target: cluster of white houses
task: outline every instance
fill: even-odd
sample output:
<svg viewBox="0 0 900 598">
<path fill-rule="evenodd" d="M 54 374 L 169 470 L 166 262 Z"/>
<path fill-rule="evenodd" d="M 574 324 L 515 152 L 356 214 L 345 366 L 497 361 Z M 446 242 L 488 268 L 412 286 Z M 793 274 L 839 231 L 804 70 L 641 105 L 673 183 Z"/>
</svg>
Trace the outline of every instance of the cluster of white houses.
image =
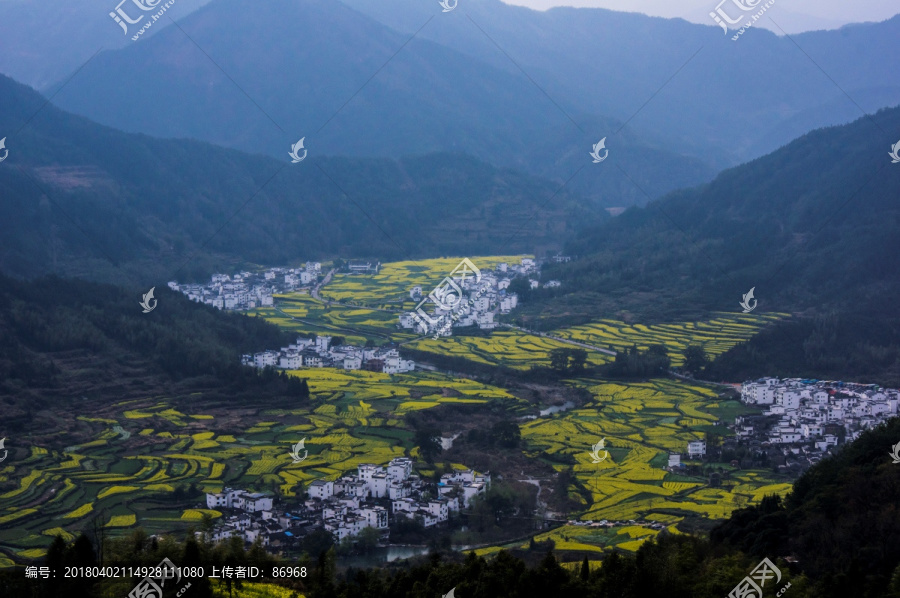
<svg viewBox="0 0 900 598">
<path fill-rule="evenodd" d="M 348 475 L 335 480 L 315 480 L 308 486 L 308 499 L 294 512 L 275 512 L 272 497 L 226 488 L 221 493 L 207 494 L 207 506 L 211 509 L 233 509 L 232 513 L 212 531 L 211 538 L 216 541 L 237 535 L 250 543 L 260 538 L 263 545 L 284 545 L 316 528 L 326 529 L 338 541 L 358 535 L 365 527 L 386 531 L 391 521 L 401 517 L 418 519 L 427 528 L 448 520 L 450 512 L 469 507 L 473 498 L 484 494 L 490 485 L 490 474 L 464 470 L 443 475 L 437 486 L 437 497 L 426 492 L 426 485 L 412 470 L 411 458 L 394 458 L 386 467 L 372 464 L 360 464 L 355 475 Z"/>
<path fill-rule="evenodd" d="M 453 327 L 467 327 L 476 326 L 483 330 L 491 330 L 497 327 L 496 315 L 509 313 L 518 306 L 518 295 L 507 291 L 512 280 L 517 276 L 529 276 L 538 274 L 538 266 L 533 258 L 523 258 L 520 264 L 499 263 L 493 270 L 484 270 L 470 276 L 471 270 L 463 270 L 458 277 L 449 277 L 434 291 L 426 297 L 421 286 L 414 286 L 410 292 L 410 297 L 419 303 L 414 311 L 399 315 L 399 327 L 405 329 L 413 329 L 425 333 L 434 333 L 440 336 L 451 336 Z M 549 288 L 560 287 L 559 281 L 549 281 L 544 286 Z M 540 283 L 536 280 L 529 278 L 530 288 L 537 288 Z M 431 313 L 426 312 L 425 305 L 430 300 L 434 305 Z M 448 296 L 453 300 L 449 301 L 443 298 Z"/>
<path fill-rule="evenodd" d="M 750 447 L 755 451 L 779 456 L 774 462 L 782 467 L 802 469 L 818 461 L 832 449 L 840 444 L 854 440 L 864 431 L 897 414 L 900 401 L 900 392 L 875 385 L 828 381 L 793 379 L 765 378 L 746 382 L 741 386 L 741 401 L 747 404 L 760 406 L 765 410 L 759 415 L 746 415 L 735 418 L 736 444 Z"/>
<path fill-rule="evenodd" d="M 214 274 L 208 284 L 180 284 L 175 281 L 167 283 L 170 289 L 184 293 L 191 300 L 209 305 L 224 310 L 244 310 L 274 305 L 273 294 L 290 292 L 302 288 L 307 288 L 315 285 L 321 273 L 321 264 L 317 262 L 307 262 L 303 268 L 271 268 L 262 272 L 253 273 L 244 271 L 230 276 L 226 274 Z"/>
<path fill-rule="evenodd" d="M 419 518 L 426 528 L 448 520 L 450 512 L 469 507 L 473 497 L 484 494 L 490 484 L 490 474 L 476 474 L 473 470 L 465 470 L 443 475 L 435 497 L 424 498 L 425 485 L 419 477 L 412 473 L 412 461 L 407 458 L 395 458 L 385 467 L 368 464 L 359 464 L 356 475 L 345 476 L 335 481 L 317 480 L 311 483 L 308 490 L 309 498 L 307 506 L 323 512 L 323 526 L 339 540 L 356 534 L 365 526 L 387 529 L 389 517 Z M 364 505 L 367 500 L 383 502 L 388 507 Z"/>
<path fill-rule="evenodd" d="M 313 339 L 300 336 L 296 342 L 279 350 L 271 350 L 249 355 L 242 355 L 242 364 L 259 368 L 272 367 L 289 370 L 306 368 L 332 367 L 347 370 L 366 370 L 393 374 L 409 372 L 415 370 L 415 361 L 403 359 L 396 348 L 386 347 L 372 348 L 347 345 L 332 345 L 332 336 L 317 336 Z"/>
<path fill-rule="evenodd" d="M 767 439 L 770 444 L 809 443 L 822 452 L 837 444 L 839 436 L 844 435 L 847 441 L 855 439 L 863 430 L 871 428 L 889 418 L 897 415 L 900 402 L 900 391 L 877 386 L 843 382 L 790 379 L 765 378 L 760 380 L 743 383 L 741 393 L 741 402 L 767 407 L 763 415 L 776 417 L 778 422 L 767 430 Z M 740 438 L 753 436 L 756 431 L 752 423 L 744 418 L 736 418 L 736 432 Z M 843 428 L 843 434 L 829 433 L 834 428 Z"/>
<path fill-rule="evenodd" d="M 687 443 L 686 451 L 688 459 L 692 460 L 705 457 L 707 445 L 705 441 L 695 440 Z M 667 468 L 674 469 L 683 467 L 681 461 L 682 453 L 670 453 L 668 456 Z"/>
<path fill-rule="evenodd" d="M 741 384 L 741 402 L 761 407 L 763 413 L 743 415 L 735 418 L 734 427 L 735 439 L 725 441 L 725 445 L 749 447 L 749 452 L 758 458 L 765 452 L 769 463 L 784 468 L 801 470 L 817 461 L 839 444 L 856 439 L 862 432 L 897 414 L 900 403 L 900 391 L 871 384 L 795 379 L 763 378 Z M 687 455 L 689 459 L 703 458 L 707 451 L 706 443 L 700 440 L 688 442 Z M 669 454 L 668 468 L 682 467 L 680 454 Z"/>
</svg>

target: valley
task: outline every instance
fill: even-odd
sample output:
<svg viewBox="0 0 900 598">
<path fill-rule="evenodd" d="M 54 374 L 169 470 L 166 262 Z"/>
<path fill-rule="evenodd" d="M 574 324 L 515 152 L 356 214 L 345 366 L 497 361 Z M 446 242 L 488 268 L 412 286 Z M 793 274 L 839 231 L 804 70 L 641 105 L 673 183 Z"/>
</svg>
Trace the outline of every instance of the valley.
<svg viewBox="0 0 900 598">
<path fill-rule="evenodd" d="M 455 260 L 426 260 L 410 273 L 408 263 L 386 263 L 378 275 L 341 274 L 319 289 L 322 296 L 340 302 L 329 304 L 305 294 L 275 295 L 275 306 L 252 309 L 245 317 L 261 317 L 296 335 L 335 330 L 358 342 L 393 343 L 424 358 L 458 358 L 456 374 L 449 375 L 440 367 L 393 375 L 360 370 L 305 368 L 288 372 L 306 381 L 310 396 L 273 409 L 247 400 L 239 407 L 198 394 L 178 398 L 155 396 L 104 405 L 78 400 L 80 415 L 70 423 L 55 417 L 58 429 L 32 430 L 16 452 L 16 466 L 2 468 L 0 544 L 5 561 L 41 558 L 49 536 L 59 533 L 70 538 L 87 525 L 101 526 L 111 538 L 141 527 L 149 533 L 182 533 L 192 527 L 215 525 L 223 513 L 205 508 L 203 494 L 233 487 L 268 492 L 287 509 L 314 480 L 332 480 L 365 463 L 384 465 L 394 457 L 412 457 L 418 474 L 426 478 L 456 466 L 492 472 L 494 479 L 519 479 L 525 471 L 537 482 L 530 492 L 533 511 L 506 515 L 525 521 L 539 543 L 552 538 L 563 560 L 614 547 L 632 551 L 663 528 L 671 533 L 707 528 L 740 506 L 757 502 L 766 494 L 785 494 L 791 480 L 766 470 L 737 468 L 730 464 L 698 460 L 686 474 L 665 471 L 666 455 L 684 452 L 688 443 L 711 433 L 729 434 L 722 424 L 747 411 L 730 389 L 668 378 L 629 382 L 579 376 L 543 381 L 527 375 L 536 367 L 549 368 L 551 351 L 572 345 L 511 328 L 471 337 L 461 328 L 451 337 L 424 340 L 397 327 L 397 316 L 413 304 L 404 294 L 413 283 L 426 285 Z M 707 321 L 654 326 L 628 325 L 610 320 L 552 332 L 555 337 L 589 342 L 616 350 L 662 343 L 677 366 L 687 345 L 703 344 L 714 356 L 745 340 L 785 314 L 720 314 Z M 468 435 L 492 422 L 514 421 L 522 439 L 494 453 Z M 417 426 L 456 440 L 450 449 L 426 461 L 413 442 Z M 444 529 L 461 545 L 503 535 L 502 527 L 481 535 Z M 641 521 L 641 526 L 596 529 L 572 521 Z M 604 437 L 610 458 L 599 464 L 591 463 L 590 446 Z M 290 462 L 290 446 L 305 437 L 309 458 L 298 464 Z M 609 354 L 588 350 L 588 367 L 609 363 Z M 511 258 L 498 256 L 473 260 L 482 270 Z M 720 470 L 722 482 L 711 487 L 707 471 Z M 537 488 L 544 495 L 541 504 L 534 504 Z M 568 409 L 545 408 L 566 401 Z M 499 550 L 495 548 L 478 548 L 479 555 Z M 275 552 L 298 550 L 284 545 Z"/>
<path fill-rule="evenodd" d="M 900 292 L 900 73 L 894 63 L 900 16 L 882 0 L 852 4 L 810 0 L 662 3 L 643 0 L 204 0 L 0 0 L 0 345 L 0 596 L 35 598 L 600 598 L 900 598 L 900 320 L 893 302 Z"/>
</svg>

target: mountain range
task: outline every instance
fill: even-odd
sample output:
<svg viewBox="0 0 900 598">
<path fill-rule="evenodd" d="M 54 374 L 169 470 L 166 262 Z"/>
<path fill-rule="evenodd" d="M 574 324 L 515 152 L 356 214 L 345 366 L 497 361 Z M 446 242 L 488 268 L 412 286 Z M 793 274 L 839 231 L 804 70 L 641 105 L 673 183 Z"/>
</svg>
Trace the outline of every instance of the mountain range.
<svg viewBox="0 0 900 598">
<path fill-rule="evenodd" d="M 0 270 L 10 275 L 33 276 L 48 273 L 104 280 L 138 282 L 146 288 L 176 278 L 183 280 L 209 276 L 210 270 L 249 264 L 283 264 L 338 256 L 380 259 L 406 259 L 429 256 L 560 249 L 564 240 L 582 225 L 609 218 L 599 206 L 576 197 L 556 184 L 510 170 L 497 168 L 469 156 L 446 153 L 399 159 L 313 156 L 297 164 L 190 140 L 164 140 L 116 131 L 55 108 L 33 90 L 0 75 L 0 130 L 7 131 L 8 158 L 0 166 L 0 234 L 4 239 Z"/>
<path fill-rule="evenodd" d="M 542 13 L 492 0 L 470 0 L 449 13 L 441 13 L 439 4 L 399 0 L 377 3 L 349 0 L 271 0 L 249 7 L 238 0 L 215 0 L 153 35 L 120 49 L 101 52 L 68 83 L 44 88 L 59 106 L 118 129 L 164 137 L 192 137 L 233 148 L 284 158 L 285 148 L 305 136 L 312 155 L 398 157 L 443 151 L 467 153 L 497 166 L 514 167 L 560 183 L 607 207 L 641 204 L 672 190 L 707 182 L 721 169 L 764 154 L 815 128 L 842 123 L 900 100 L 900 77 L 887 59 L 900 32 L 900 18 L 781 38 L 765 30 L 750 30 L 735 43 L 717 27 L 598 9 L 556 9 Z M 592 144 L 605 137 L 614 169 L 580 169 Z"/>
<path fill-rule="evenodd" d="M 109 15 L 122 0 L 82 0 L 75 2 L 64 0 L 2 0 L 0 4 L 0 37 L 3 41 L 4 50 L 0 55 L 0 73 L 38 89 L 43 89 L 73 74 L 98 51 L 122 48 L 133 41 L 115 23 Z M 167 11 L 168 15 L 177 20 L 192 12 L 210 0 L 177 0 Z M 128 1 L 125 11 L 135 11 L 134 7 Z M 148 38 L 156 32 L 150 28 L 145 34 Z M 156 29 L 161 30 L 164 25 L 160 24 Z"/>
<path fill-rule="evenodd" d="M 890 108 L 843 126 L 817 130 L 762 158 L 725 171 L 705 186 L 675 192 L 642 208 L 633 207 L 609 223 L 586 228 L 566 248 L 583 259 L 558 267 L 547 275 L 564 279 L 570 291 L 602 293 L 608 305 L 668 313 L 737 309 L 740 297 L 753 287 L 761 310 L 826 313 L 834 309 L 883 314 L 892 313 L 893 299 L 900 291 L 900 264 L 891 257 L 900 252 L 900 241 L 895 233 L 900 226 L 900 209 L 894 199 L 900 194 L 900 168 L 888 155 L 900 134 L 900 108 Z"/>
<path fill-rule="evenodd" d="M 724 172 L 708 185 L 675 192 L 644 207 L 632 207 L 608 223 L 586 227 L 566 246 L 566 252 L 579 257 L 570 263 L 545 267 L 543 277 L 562 281 L 561 288 L 534 292 L 520 318 L 544 329 L 606 317 L 642 322 L 685 321 L 708 317 L 711 312 L 742 312 L 742 297 L 754 292 L 747 305 L 757 312 L 780 313 L 790 317 L 721 356 L 704 374 L 714 380 L 741 380 L 767 375 L 876 381 L 889 385 L 900 384 L 900 319 L 894 310 L 894 298 L 900 294 L 900 266 L 894 256 L 900 253 L 897 231 L 900 226 L 900 166 L 888 155 L 900 135 L 900 108 L 891 108 L 846 125 L 813 131 L 771 154 Z"/>
</svg>

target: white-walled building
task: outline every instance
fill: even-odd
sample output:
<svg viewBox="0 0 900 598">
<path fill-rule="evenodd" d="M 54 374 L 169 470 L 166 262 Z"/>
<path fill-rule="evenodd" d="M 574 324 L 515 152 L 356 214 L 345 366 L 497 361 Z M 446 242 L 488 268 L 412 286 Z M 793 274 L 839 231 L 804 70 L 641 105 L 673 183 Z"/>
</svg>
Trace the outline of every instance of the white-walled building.
<svg viewBox="0 0 900 598">
<path fill-rule="evenodd" d="M 308 492 L 310 497 L 322 499 L 330 498 L 334 493 L 334 482 L 321 480 L 316 480 L 311 482 L 308 488 Z"/>
<path fill-rule="evenodd" d="M 705 456 L 706 454 L 706 442 L 697 440 L 689 442 L 687 447 L 688 457 L 692 459 Z"/>
</svg>

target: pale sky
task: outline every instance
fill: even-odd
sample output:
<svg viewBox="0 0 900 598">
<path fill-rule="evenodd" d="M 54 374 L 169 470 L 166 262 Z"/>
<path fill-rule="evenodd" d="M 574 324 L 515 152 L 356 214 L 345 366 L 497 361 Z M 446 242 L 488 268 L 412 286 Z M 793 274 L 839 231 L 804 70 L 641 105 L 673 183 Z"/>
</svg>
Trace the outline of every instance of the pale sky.
<svg viewBox="0 0 900 598">
<path fill-rule="evenodd" d="M 895 0 L 777 0 L 768 12 L 776 22 L 789 33 L 808 30 L 836 28 L 848 23 L 868 21 L 882 21 L 900 13 L 900 2 Z M 695 23 L 713 24 L 708 15 L 718 5 L 719 0 L 514 0 L 502 0 L 507 4 L 523 6 L 539 10 L 544 10 L 556 6 L 594 7 L 629 12 L 639 12 L 650 15 L 671 18 L 679 17 Z"/>
</svg>

